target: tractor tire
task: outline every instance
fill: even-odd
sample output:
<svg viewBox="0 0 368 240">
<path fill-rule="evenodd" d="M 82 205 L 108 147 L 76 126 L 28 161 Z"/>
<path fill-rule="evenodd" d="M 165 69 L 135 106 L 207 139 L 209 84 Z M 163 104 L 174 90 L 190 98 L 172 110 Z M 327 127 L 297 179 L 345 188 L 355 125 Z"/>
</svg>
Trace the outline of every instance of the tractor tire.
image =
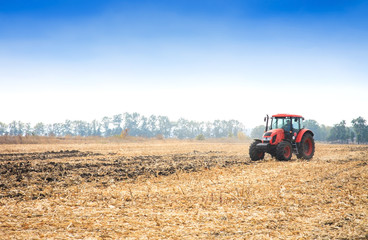
<svg viewBox="0 0 368 240">
<path fill-rule="evenodd" d="M 292 146 L 290 142 L 286 141 L 283 141 L 279 143 L 276 148 L 276 159 L 282 161 L 286 161 L 291 159 L 292 155 Z"/>
<path fill-rule="evenodd" d="M 249 154 L 252 161 L 256 161 L 264 159 L 265 153 L 266 152 L 261 151 L 258 149 L 257 148 L 257 144 L 262 142 L 260 141 L 255 141 L 250 145 L 249 150 Z"/>
<path fill-rule="evenodd" d="M 268 152 L 271 156 L 273 158 L 277 157 L 276 156 L 276 148 L 271 148 L 269 152 Z"/>
<path fill-rule="evenodd" d="M 305 159 L 307 160 L 311 159 L 314 155 L 315 149 L 315 143 L 313 137 L 310 133 L 305 133 L 302 138 L 301 142 L 300 142 L 298 147 L 299 147 L 298 151 L 297 158 L 301 159 Z"/>
</svg>

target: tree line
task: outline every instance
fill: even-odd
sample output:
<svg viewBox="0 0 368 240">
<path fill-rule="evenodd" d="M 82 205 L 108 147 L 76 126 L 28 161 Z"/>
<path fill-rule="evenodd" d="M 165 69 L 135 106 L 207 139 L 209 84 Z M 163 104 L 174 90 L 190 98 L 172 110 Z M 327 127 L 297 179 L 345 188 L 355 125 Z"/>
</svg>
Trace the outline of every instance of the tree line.
<svg viewBox="0 0 368 240">
<path fill-rule="evenodd" d="M 368 143 L 368 128 L 367 121 L 363 117 L 359 116 L 351 121 L 351 127 L 348 127 L 345 120 L 331 126 L 321 125 L 315 120 L 304 120 L 304 127 L 308 129 L 312 130 L 315 135 L 314 138 L 317 141 L 335 142 L 342 143 Z M 254 128 L 251 132 L 251 138 L 260 138 L 263 134 L 265 126 L 261 125 Z"/>
<path fill-rule="evenodd" d="M 236 120 L 217 120 L 205 122 L 193 121 L 181 118 L 177 121 L 171 121 L 167 116 L 153 115 L 147 117 L 138 113 L 126 113 L 114 115 L 111 117 L 106 116 L 99 120 L 94 120 L 90 122 L 78 120 L 67 120 L 61 123 L 57 123 L 47 124 L 40 122 L 32 126 L 30 123 L 24 123 L 20 121 L 13 121 L 8 124 L 0 122 L 0 136 L 8 135 L 11 136 L 25 136 L 29 135 L 42 136 L 84 136 L 82 137 L 94 136 L 109 137 L 124 134 L 126 129 L 128 135 L 133 136 L 138 136 L 150 138 L 160 136 L 167 138 L 192 139 L 200 136 L 206 138 L 217 138 L 233 136 L 237 136 L 245 130 L 243 124 Z M 304 120 L 304 127 L 313 131 L 315 135 L 314 137 L 316 141 L 323 141 L 345 143 L 368 143 L 368 127 L 367 122 L 362 116 L 351 120 L 351 127 L 347 126 L 346 121 L 344 120 L 332 126 L 320 125 L 316 120 Z M 251 138 L 259 138 L 263 135 L 264 129 L 264 124 L 251 129 Z"/>
<path fill-rule="evenodd" d="M 0 122 L 0 136 L 8 135 L 13 136 L 26 136 L 30 135 L 41 136 L 100 136 L 107 137 L 125 134 L 130 136 L 153 137 L 160 136 L 166 138 L 176 138 L 183 139 L 194 138 L 200 135 L 206 138 L 218 138 L 231 136 L 235 136 L 244 130 L 243 124 L 236 120 L 217 120 L 205 122 L 193 121 L 181 118 L 177 121 L 172 121 L 166 116 L 160 116 L 152 115 L 148 117 L 135 112 L 136 113 L 127 113 L 114 115 L 111 117 L 106 116 L 99 120 L 94 120 L 90 122 L 78 120 L 74 121 L 68 120 L 64 122 L 60 123 L 47 124 L 40 122 L 33 126 L 29 123 L 24 123 L 20 121 L 13 121 L 8 124 Z"/>
</svg>

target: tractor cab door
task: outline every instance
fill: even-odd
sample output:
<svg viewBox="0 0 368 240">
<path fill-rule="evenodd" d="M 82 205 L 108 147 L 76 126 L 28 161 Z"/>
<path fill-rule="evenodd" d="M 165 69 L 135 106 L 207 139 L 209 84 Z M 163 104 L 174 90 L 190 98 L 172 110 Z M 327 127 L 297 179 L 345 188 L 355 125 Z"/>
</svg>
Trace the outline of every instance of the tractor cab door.
<svg viewBox="0 0 368 240">
<path fill-rule="evenodd" d="M 300 118 L 292 118 L 292 123 L 291 121 L 292 127 L 292 134 L 295 136 L 297 136 L 302 127 L 301 120 Z"/>
<path fill-rule="evenodd" d="M 291 117 L 286 120 L 287 124 L 286 123 L 287 127 L 284 128 L 285 132 L 285 138 L 290 140 L 291 141 L 295 139 L 299 132 L 301 128 L 300 118 Z"/>
<path fill-rule="evenodd" d="M 282 130 L 283 128 L 284 132 L 285 139 L 287 139 L 291 141 L 292 139 L 293 134 L 292 131 L 293 127 L 292 123 L 292 119 L 290 117 L 286 117 L 288 118 L 283 119 L 283 125 Z"/>
</svg>

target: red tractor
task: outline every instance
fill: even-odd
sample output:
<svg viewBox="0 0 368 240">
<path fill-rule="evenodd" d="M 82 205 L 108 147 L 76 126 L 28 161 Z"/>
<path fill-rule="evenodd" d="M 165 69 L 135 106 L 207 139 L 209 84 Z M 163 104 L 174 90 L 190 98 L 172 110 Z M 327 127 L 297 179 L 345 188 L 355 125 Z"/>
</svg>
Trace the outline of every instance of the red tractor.
<svg viewBox="0 0 368 240">
<path fill-rule="evenodd" d="M 269 120 L 269 116 L 265 116 L 266 127 L 262 139 L 255 139 L 249 149 L 249 153 L 251 160 L 255 161 L 263 159 L 266 153 L 267 153 L 279 160 L 290 160 L 294 152 L 298 158 L 310 160 L 313 156 L 315 151 L 315 145 L 313 137 L 314 135 L 312 131 L 304 128 L 303 123 L 304 118 L 300 115 L 282 114 L 276 114 L 271 117 L 270 125 L 268 127 Z"/>
</svg>

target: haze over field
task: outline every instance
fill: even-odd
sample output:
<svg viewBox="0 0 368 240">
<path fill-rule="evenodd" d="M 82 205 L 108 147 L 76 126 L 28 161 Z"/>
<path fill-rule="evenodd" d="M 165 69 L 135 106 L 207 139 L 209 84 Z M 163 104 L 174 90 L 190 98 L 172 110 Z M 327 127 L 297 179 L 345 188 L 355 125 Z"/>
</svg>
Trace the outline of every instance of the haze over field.
<svg viewBox="0 0 368 240">
<path fill-rule="evenodd" d="M 322 124 L 332 125 L 344 119 L 349 123 L 354 118 L 361 116 L 367 119 L 368 113 L 365 108 L 368 103 L 368 68 L 368 3 L 364 1 L 226 1 L 90 1 L 82 0 L 50 1 L 21 0 L 0 2 L 0 64 L 1 108 L 0 121 L 7 122 L 18 120 L 25 122 L 62 122 L 66 119 L 92 120 L 124 112 L 137 112 L 147 115 L 154 114 L 167 116 L 174 120 L 182 117 L 199 121 L 208 121 L 216 119 L 237 119 L 249 128 L 262 124 L 263 115 L 282 112 L 301 114 Z"/>
</svg>

